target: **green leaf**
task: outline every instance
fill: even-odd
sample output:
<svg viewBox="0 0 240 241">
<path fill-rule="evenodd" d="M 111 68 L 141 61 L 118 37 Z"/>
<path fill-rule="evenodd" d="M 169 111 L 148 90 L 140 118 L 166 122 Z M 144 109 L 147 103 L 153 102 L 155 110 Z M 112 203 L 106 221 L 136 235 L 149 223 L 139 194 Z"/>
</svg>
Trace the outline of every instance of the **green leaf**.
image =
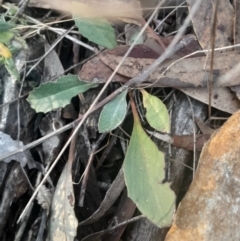
<svg viewBox="0 0 240 241">
<path fill-rule="evenodd" d="M 14 33 L 12 32 L 0 32 L 0 43 L 3 43 L 8 44 L 10 40 L 14 37 Z"/>
<path fill-rule="evenodd" d="M 11 23 L 0 20 L 0 33 L 9 31 L 11 29 L 15 27 L 15 25 Z"/>
<path fill-rule="evenodd" d="M 153 223 L 160 227 L 166 227 L 171 225 L 173 215 L 175 208 L 175 194 L 170 188 L 170 183 L 162 183 L 165 175 L 164 166 L 165 168 L 164 154 L 158 150 L 157 146 L 155 145 L 143 130 L 139 122 L 135 120 L 133 131 L 128 149 L 124 161 L 124 173 L 126 184 L 128 191 L 128 195 L 133 201 L 141 212 L 145 216 Z"/>
<path fill-rule="evenodd" d="M 84 92 L 91 88 L 95 87 L 98 85 L 79 81 L 78 76 L 74 75 L 66 75 L 68 76 L 63 76 L 59 78 L 56 82 L 49 82 L 40 86 L 31 92 L 28 98 L 32 108 L 33 108 L 38 112 L 47 112 L 53 109 L 66 106 L 68 104 L 69 104 L 72 97 Z"/>
<path fill-rule="evenodd" d="M 89 40 L 95 43 L 110 49 L 111 48 L 113 48 L 117 46 L 116 37 L 114 31 L 114 30 L 108 21 L 103 18 L 93 19 L 87 18 L 83 18 L 75 20 L 75 23 L 79 30 L 81 34 Z"/>
<path fill-rule="evenodd" d="M 108 132 L 114 129 L 120 125 L 124 119 L 126 115 L 127 109 L 126 95 L 128 91 L 129 90 L 126 90 L 120 94 L 111 101 L 105 105 L 100 115 L 100 117 L 98 125 L 99 131 L 100 133 L 107 132 Z"/>
<path fill-rule="evenodd" d="M 159 131 L 165 132 L 169 132 L 170 130 L 170 122 L 168 112 L 166 107 L 160 99 L 150 94 L 144 90 L 141 90 L 141 92 L 143 96 L 143 104 L 146 109 L 146 118 L 149 124 L 155 129 Z"/>
</svg>

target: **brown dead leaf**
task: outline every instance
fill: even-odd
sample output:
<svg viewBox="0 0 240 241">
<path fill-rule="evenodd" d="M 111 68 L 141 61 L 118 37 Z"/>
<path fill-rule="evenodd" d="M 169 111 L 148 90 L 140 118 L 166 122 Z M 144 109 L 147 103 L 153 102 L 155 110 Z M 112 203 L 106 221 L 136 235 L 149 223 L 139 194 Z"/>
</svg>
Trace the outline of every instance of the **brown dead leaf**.
<svg viewBox="0 0 240 241">
<path fill-rule="evenodd" d="M 210 68 L 210 60 L 206 61 L 206 57 L 205 56 L 201 57 L 194 57 L 180 60 L 173 65 L 165 74 L 166 77 L 173 78 L 180 78 L 181 81 L 193 84 L 197 87 L 206 87 L 210 76 L 208 71 Z M 229 51 L 231 52 L 217 53 L 215 54 L 213 72 L 213 86 L 219 87 L 218 82 L 218 78 L 226 73 L 234 67 L 236 63 L 240 62 L 240 54 L 235 51 Z M 151 80 L 157 80 L 164 70 L 168 67 L 168 63 L 164 64 L 151 76 Z M 223 86 L 227 86 L 236 85 L 239 81 L 237 76 L 236 78 L 231 80 L 231 83 L 227 83 Z"/>
<path fill-rule="evenodd" d="M 194 29 L 198 40 L 200 44 L 203 49 L 209 49 L 210 37 L 211 39 L 212 18 L 214 15 L 213 5 L 216 1 L 205 0 L 201 0 L 201 3 L 198 10 L 194 16 L 191 16 L 193 24 Z M 217 14 L 216 38 L 215 43 L 215 47 L 220 47 L 229 46 L 233 39 L 233 26 L 234 10 L 229 0 L 220 0 L 219 3 Z M 190 13 L 192 8 L 196 1 L 194 0 L 187 0 Z"/>
<path fill-rule="evenodd" d="M 194 150 L 194 140 L 195 142 L 195 146 L 197 151 L 201 151 L 203 147 L 203 146 L 209 139 L 211 135 L 209 134 L 198 134 L 197 136 L 196 134 L 196 139 L 195 141 L 193 135 L 181 135 L 183 136 L 175 135 L 173 137 L 173 141 L 172 145 L 176 147 L 181 148 L 188 150 Z"/>
<path fill-rule="evenodd" d="M 79 225 L 85 225 L 90 224 L 99 220 L 106 212 L 112 205 L 114 203 L 121 193 L 125 186 L 124 176 L 123 171 L 121 168 L 117 176 L 113 182 L 111 186 L 108 190 L 99 208 L 87 219 L 81 222 Z"/>
<path fill-rule="evenodd" d="M 194 134 L 188 135 L 175 135 L 171 136 L 170 134 L 166 133 L 160 133 L 155 131 L 153 132 L 145 129 L 150 135 L 160 140 L 170 144 L 174 146 L 175 147 L 182 148 L 188 150 L 194 150 L 194 141 L 195 143 L 195 147 L 197 151 L 201 151 L 204 145 L 209 139 L 211 135 L 212 134 L 197 134 L 194 140 Z"/>
<path fill-rule="evenodd" d="M 240 231 L 239 227 L 240 219 L 240 164 L 239 160 L 240 152 L 240 113 L 239 111 L 230 117 L 228 121 L 217 131 L 213 134 L 211 138 L 204 147 L 201 155 L 195 177 L 186 195 L 179 206 L 172 226 L 165 240 L 166 241 L 211 241 L 240 240 Z"/>
<path fill-rule="evenodd" d="M 79 78 L 85 81 L 95 82 L 102 83 L 106 82 L 112 73 L 112 69 L 110 67 L 111 65 L 114 69 L 121 57 L 125 54 L 129 47 L 130 46 L 119 46 L 115 48 L 91 59 L 84 65 L 79 73 Z M 144 45 L 138 45 L 134 47 L 129 56 L 129 58 L 133 57 L 135 62 L 137 58 L 147 58 L 156 59 L 160 55 L 154 51 L 150 48 Z M 129 79 L 128 74 L 120 75 L 122 70 L 124 74 L 124 68 L 121 68 L 119 72 L 114 76 L 113 81 L 125 83 Z M 150 65 L 153 61 L 155 60 L 150 60 Z M 119 58 L 115 57 L 119 55 Z M 115 62 L 111 64 L 111 61 Z M 130 77 L 134 76 L 132 74 Z"/>
<path fill-rule="evenodd" d="M 184 59 L 172 65 L 172 66 L 167 72 L 166 69 L 177 59 L 170 59 L 165 61 L 161 65 L 150 77 L 149 83 L 154 83 L 153 87 L 171 87 L 178 88 L 188 95 L 204 103 L 208 104 L 209 100 L 208 92 L 206 86 L 207 86 L 209 75 L 208 68 L 209 70 L 209 60 L 206 64 L 206 56 L 201 57 L 196 57 Z M 227 88 L 218 87 L 218 79 L 233 67 L 236 62 L 240 62 L 240 53 L 233 51 L 229 52 L 219 53 L 215 55 L 214 63 L 213 78 L 212 102 L 212 106 L 228 113 L 235 113 L 240 107 L 240 103 L 234 94 Z M 119 69 L 118 74 L 132 78 L 138 75 L 154 62 L 153 56 L 157 56 L 157 54 L 143 45 L 138 45 Z M 123 47 L 119 48 L 116 48 L 110 51 L 109 50 L 98 56 L 102 61 L 113 70 L 115 69 L 125 52 L 127 47 Z M 231 80 L 230 85 L 238 83 L 238 78 Z M 193 87 L 199 87 L 197 88 L 191 88 Z M 206 88 L 198 88 L 200 87 L 204 87 Z"/>
<path fill-rule="evenodd" d="M 113 72 L 111 68 L 110 68 L 106 65 L 97 57 L 96 57 L 86 62 L 88 63 L 84 64 L 81 70 L 78 74 L 79 78 L 84 81 L 88 81 L 93 83 L 97 82 L 98 83 L 105 83 L 107 79 L 111 76 L 112 72 Z M 119 74 L 117 74 L 113 77 L 113 81 L 124 83 L 128 81 L 130 79 L 126 77 Z"/>
<path fill-rule="evenodd" d="M 117 210 L 115 213 L 115 215 L 110 224 L 109 227 L 115 226 L 116 224 L 116 219 L 119 224 L 127 221 L 132 218 L 133 215 L 135 210 L 136 210 L 136 204 L 128 197 L 127 193 L 127 189 L 125 188 L 124 192 Z M 123 225 L 114 230 L 114 232 L 106 232 L 104 235 L 102 240 L 120 241 L 122 239 L 120 239 L 127 225 L 126 223 L 125 225 Z"/>
<path fill-rule="evenodd" d="M 213 134 L 215 130 L 213 129 L 208 125 L 202 121 L 203 120 L 195 116 L 194 119 L 195 122 L 203 134 L 208 134 L 212 135 Z"/>
</svg>

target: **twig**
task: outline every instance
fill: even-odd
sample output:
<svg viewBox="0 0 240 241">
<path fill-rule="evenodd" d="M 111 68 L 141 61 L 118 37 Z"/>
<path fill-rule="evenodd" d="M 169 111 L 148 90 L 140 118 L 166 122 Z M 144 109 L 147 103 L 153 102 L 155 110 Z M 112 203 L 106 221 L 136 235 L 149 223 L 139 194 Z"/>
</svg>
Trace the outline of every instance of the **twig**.
<svg viewBox="0 0 240 241">
<path fill-rule="evenodd" d="M 54 132 L 49 134 L 48 135 L 37 140 L 14 151 L 11 152 L 1 157 L 0 156 L 0 160 L 2 160 L 14 155 L 15 155 L 20 152 L 23 152 L 28 149 L 36 146 L 51 137 L 61 133 L 69 129 L 74 127 L 78 123 L 80 122 L 82 126 L 83 121 L 87 118 L 87 116 L 93 112 L 107 103 L 125 90 L 132 85 L 136 85 L 134 84 L 140 85 L 144 78 L 141 78 L 141 75 L 138 75 L 138 76 L 132 79 L 126 83 L 103 100 L 97 104 L 95 105 L 95 102 L 92 105 L 90 109 L 81 117 L 77 120 L 65 126 L 60 128 Z M 156 60 L 157 64 L 163 62 L 165 59 L 169 57 L 177 51 L 185 46 L 191 39 L 188 38 L 183 40 L 171 49 L 170 50 L 168 49 L 166 50 L 168 53 L 164 55 L 166 57 L 160 57 L 160 58 Z M 147 78 L 152 70 L 152 67 L 149 72 L 148 70 L 144 71 L 145 75 L 145 78 Z"/>
<path fill-rule="evenodd" d="M 169 65 L 166 69 L 162 74 L 163 75 L 174 65 L 180 61 L 184 59 L 188 58 L 194 55 L 201 53 L 208 53 L 208 52 L 213 50 L 208 50 L 204 49 L 206 50 L 199 50 L 180 58 L 181 59 L 178 59 Z M 217 48 L 215 48 L 214 51 L 221 51 L 234 48 L 235 47 L 240 47 L 240 44 L 235 44 L 237 45 L 233 45 Z"/>
<path fill-rule="evenodd" d="M 184 4 L 185 4 L 185 2 L 184 0 L 181 4 L 175 7 L 174 8 L 173 10 L 168 13 L 170 14 L 167 14 L 165 18 L 161 20 L 155 28 L 154 31 L 156 32 L 158 28 L 159 28 L 161 24 L 163 24 L 166 19 L 170 16 L 179 8 Z"/>
<path fill-rule="evenodd" d="M 121 227 L 125 225 L 127 225 L 131 223 L 135 222 L 141 219 L 146 218 L 144 215 L 139 215 L 135 217 L 123 222 L 118 224 L 119 225 L 116 225 L 113 227 L 107 229 L 106 232 L 108 232 L 116 229 L 117 228 Z"/>
<path fill-rule="evenodd" d="M 133 48 L 137 42 L 139 38 L 143 33 L 157 11 L 158 7 L 165 1 L 163 0 L 159 3 L 157 8 L 156 8 L 146 24 L 137 36 L 133 43 L 128 50 L 114 71 L 108 80 L 105 84 L 100 92 L 96 98 L 93 102 L 90 107 L 81 120 L 76 128 L 73 132 L 71 137 L 68 140 L 60 152 L 50 168 L 49 169 L 45 176 L 39 185 L 36 189 L 25 208 L 24 209 L 18 220 L 18 222 L 20 221 L 25 214 L 26 211 L 31 202 L 33 201 L 39 190 L 53 169 L 64 152 L 67 148 L 71 141 L 74 135 L 78 132 L 81 127 L 83 123 L 92 111 L 93 111 L 94 107 L 97 103 L 100 98 L 105 91 L 108 86 L 111 82 L 113 78 Z"/>
<path fill-rule="evenodd" d="M 194 114 L 192 103 L 190 98 L 187 94 L 187 99 L 188 99 L 192 115 L 193 129 L 193 179 L 195 174 L 196 168 L 196 131 L 195 127 Z"/>
<path fill-rule="evenodd" d="M 212 92 L 213 74 L 214 56 L 215 51 L 213 51 L 213 50 L 215 46 L 216 31 L 217 21 L 217 13 L 219 2 L 219 0 L 215 0 L 215 3 L 214 14 L 211 32 L 211 52 L 210 69 L 210 76 L 211 76 L 208 82 L 209 101 L 208 108 L 208 117 L 211 118 L 211 106 Z"/>
<path fill-rule="evenodd" d="M 61 35 L 65 33 L 66 30 L 56 28 L 52 27 L 49 26 L 31 17 L 27 16 L 24 16 L 29 20 L 30 20 L 35 23 L 38 24 L 39 24 L 52 31 L 56 33 Z M 95 52 L 95 49 L 89 45 L 84 43 L 81 41 L 69 35 L 66 35 L 65 37 L 70 40 L 73 41 L 78 44 L 90 50 L 90 51 Z"/>
<path fill-rule="evenodd" d="M 40 144 L 46 140 L 47 139 L 61 133 L 74 127 L 80 122 L 82 126 L 83 121 L 87 118 L 87 116 L 107 103 L 110 101 L 125 90 L 132 85 L 140 85 L 142 80 L 145 80 L 140 76 L 142 75 L 138 75 L 138 76 L 132 79 L 123 85 L 108 96 L 103 100 L 94 106 L 89 109 L 85 114 L 73 122 L 67 125 L 60 128 L 54 132 L 47 135 L 31 143 L 20 148 L 5 155 L 0 157 L 0 160 L 3 160 L 18 153 L 23 152 L 28 149 L 36 146 Z M 167 55 L 166 53 L 164 58 L 160 58 L 156 60 L 157 63 L 162 62 L 177 51 L 185 46 L 190 40 L 188 37 L 185 41 L 185 39 L 172 48 L 172 50 L 165 50 L 169 52 L 168 53 Z M 146 70 L 147 71 L 144 71 L 146 79 L 152 69 L 150 71 Z"/>
<path fill-rule="evenodd" d="M 165 51 L 157 60 L 145 70 L 141 73 L 126 83 L 127 86 L 133 86 L 137 84 L 138 85 L 143 82 L 145 82 L 152 73 L 156 70 L 158 66 L 168 58 L 170 57 L 181 49 L 188 45 L 195 37 L 191 36 L 187 36 L 177 44 L 176 44 L 171 47 L 169 46 Z"/>
<path fill-rule="evenodd" d="M 27 73 L 26 76 L 28 76 L 34 68 L 36 68 L 37 65 L 47 56 L 60 41 L 75 27 L 73 25 L 70 29 L 65 32 L 65 33 L 55 40 L 55 41 L 43 56 L 41 56 L 37 62 L 33 65 Z"/>
<path fill-rule="evenodd" d="M 92 166 L 92 164 L 95 153 L 99 147 L 105 137 L 106 137 L 107 133 L 108 132 L 101 134 L 100 138 L 97 141 L 93 146 L 91 153 L 89 157 L 88 162 L 83 175 L 84 175 L 80 192 L 80 196 L 79 205 L 81 207 L 83 206 L 84 200 L 86 189 L 88 179 L 90 171 L 90 169 Z"/>
</svg>

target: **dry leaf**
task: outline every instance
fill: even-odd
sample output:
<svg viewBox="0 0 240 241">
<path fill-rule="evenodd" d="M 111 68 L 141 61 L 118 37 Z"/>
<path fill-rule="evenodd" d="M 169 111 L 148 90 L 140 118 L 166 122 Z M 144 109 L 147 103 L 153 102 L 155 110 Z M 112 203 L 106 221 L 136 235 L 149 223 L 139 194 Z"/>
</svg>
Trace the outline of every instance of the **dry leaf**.
<svg viewBox="0 0 240 241">
<path fill-rule="evenodd" d="M 174 222 L 165 240 L 166 241 L 213 241 L 240 240 L 240 231 L 239 227 L 240 219 L 240 167 L 239 157 L 240 153 L 240 111 L 229 117 L 229 120 L 217 131 L 213 134 L 211 138 L 205 146 L 202 151 L 195 177 L 187 193 L 180 204 L 175 217 Z"/>
<path fill-rule="evenodd" d="M 194 144 L 197 151 L 201 151 L 203 147 L 203 146 L 209 139 L 211 135 L 212 134 L 197 134 L 195 138 L 193 134 L 191 135 L 175 135 L 171 136 L 170 134 L 166 133 L 163 134 L 155 131 L 151 131 L 144 129 L 152 136 L 153 136 L 158 139 L 170 144 L 175 147 L 182 148 L 188 150 L 194 150 Z"/>
<path fill-rule="evenodd" d="M 212 106 L 213 107 L 231 114 L 239 110 L 240 108 L 240 102 L 234 94 L 229 88 L 224 88 L 221 87 L 217 88 L 213 88 L 212 91 L 212 98 L 211 102 Z M 198 100 L 206 104 L 210 103 L 209 102 L 209 96 L 206 88 L 181 88 L 180 90 L 182 91 L 193 98 Z"/>
<path fill-rule="evenodd" d="M 80 223 L 79 225 L 85 225 L 90 224 L 99 220 L 113 204 L 119 196 L 123 189 L 124 189 L 125 185 L 123 170 L 121 168 L 117 176 L 113 182 L 111 186 L 108 190 L 99 208 L 88 218 Z"/>
<path fill-rule="evenodd" d="M 206 58 L 204 55 L 203 57 L 199 57 L 184 59 L 176 63 L 167 71 L 166 70 L 175 60 L 171 59 L 164 62 L 159 67 L 150 77 L 150 82 L 154 83 L 153 87 L 171 87 L 178 88 L 188 95 L 204 103 L 209 104 L 209 96 L 207 88 L 189 88 L 192 87 L 206 87 L 209 75 L 208 68 L 209 70 L 209 60 L 206 64 Z M 240 103 L 234 94 L 227 88 L 218 87 L 218 79 L 235 65 L 236 61 L 240 62 L 240 56 L 238 52 L 230 51 L 231 52 L 217 53 L 214 60 L 214 68 L 213 75 L 214 73 L 212 96 L 212 106 L 223 111 L 230 113 L 236 112 L 240 107 Z M 154 59 L 148 57 L 154 56 L 154 52 L 145 46 L 141 45 L 136 47 L 124 63 L 119 69 L 118 74 L 132 78 L 140 74 L 145 69 L 153 63 Z M 116 48 L 110 51 L 105 52 L 99 56 L 102 61 L 109 67 L 110 67 L 113 71 L 121 60 L 126 48 L 120 47 L 122 48 Z M 231 81 L 230 85 L 236 85 L 238 79 L 236 78 Z"/>
<path fill-rule="evenodd" d="M 65 166 L 60 177 L 53 197 L 51 209 L 50 226 L 49 237 L 49 241 L 57 241 L 62 240 L 69 241 L 73 241 L 77 231 L 78 221 L 75 216 L 74 209 L 75 198 L 74 195 L 72 183 L 72 177 L 71 172 L 72 166 L 72 162 L 68 161 Z"/>
<path fill-rule="evenodd" d="M 166 71 L 165 76 L 171 78 L 180 78 L 184 82 L 191 83 L 195 85 L 196 87 L 200 86 L 202 87 L 206 87 L 209 79 L 210 60 L 206 61 L 206 56 L 201 57 L 194 57 L 181 60 L 172 65 L 172 67 L 167 71 L 168 63 L 164 63 L 151 77 L 152 81 L 159 79 L 159 75 Z M 213 70 L 213 86 L 219 87 L 218 82 L 218 78 L 224 75 L 236 65 L 236 63 L 240 62 L 240 53 L 233 51 L 229 51 L 231 52 L 217 53 L 215 54 Z M 231 80 L 231 84 L 230 82 L 220 86 L 229 86 L 238 84 L 239 82 L 238 78 L 236 78 Z"/>
<path fill-rule="evenodd" d="M 107 66 L 97 57 L 90 59 L 86 64 L 84 64 L 81 70 L 78 74 L 80 80 L 87 81 L 94 83 L 104 83 L 111 75 L 113 71 Z M 113 77 L 113 81 L 124 83 L 128 81 L 128 80 L 129 79 L 124 76 L 117 74 Z"/>
<path fill-rule="evenodd" d="M 49 189 L 44 185 L 40 188 L 40 189 L 37 195 L 38 204 L 42 206 L 41 207 L 44 209 L 47 209 L 47 213 L 49 213 L 49 211 L 51 203 L 52 198 L 53 194 L 52 196 L 52 191 Z"/>
<path fill-rule="evenodd" d="M 201 151 L 203 147 L 203 146 L 210 137 L 212 135 L 208 134 L 200 134 L 196 135 L 196 139 L 195 140 L 193 135 L 181 135 L 183 136 L 175 135 L 173 137 L 173 141 L 172 145 L 176 147 L 181 148 L 188 150 L 194 150 L 194 141 L 195 143 L 195 147 L 197 151 Z"/>
<path fill-rule="evenodd" d="M 214 15 L 214 9 L 213 5 L 216 1 L 205 0 L 201 0 L 201 3 L 197 12 L 192 16 L 191 16 L 194 29 L 198 40 L 200 44 L 203 49 L 208 49 L 210 41 L 212 35 L 211 31 L 212 25 L 212 18 Z M 234 10 L 229 0 L 220 0 L 219 3 L 217 14 L 216 38 L 215 43 L 215 47 L 220 47 L 229 46 L 233 38 L 233 26 Z M 189 8 L 190 13 L 192 8 L 196 1 L 194 0 L 187 0 Z"/>
<path fill-rule="evenodd" d="M 106 0 L 102 1 L 96 0 L 80 0 L 76 1 L 62 0 L 61 1 L 57 0 L 51 0 L 51 2 L 44 0 L 40 0 L 44 3 L 50 4 L 52 8 L 64 11 L 68 11 L 77 16 L 86 18 L 90 18 L 109 17 L 118 20 L 119 17 L 128 17 L 132 18 L 135 16 L 141 16 L 142 13 L 141 8 L 139 1 L 129 1 L 127 2 L 119 0 Z"/>
</svg>

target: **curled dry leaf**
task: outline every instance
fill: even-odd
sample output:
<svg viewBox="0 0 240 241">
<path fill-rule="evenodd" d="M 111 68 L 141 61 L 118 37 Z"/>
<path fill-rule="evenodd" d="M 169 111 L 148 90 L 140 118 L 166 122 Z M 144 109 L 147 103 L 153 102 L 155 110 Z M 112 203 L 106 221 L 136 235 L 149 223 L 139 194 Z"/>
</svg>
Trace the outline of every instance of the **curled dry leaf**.
<svg viewBox="0 0 240 241">
<path fill-rule="evenodd" d="M 240 113 L 239 111 L 230 117 L 228 121 L 217 131 L 213 134 L 211 138 L 205 146 L 202 151 L 195 177 L 186 195 L 182 201 L 178 209 L 172 226 L 165 240 L 166 241 L 201 241 L 240 240 L 240 231 L 239 227 L 240 217 L 240 165 L 239 159 L 240 149 Z"/>
</svg>

